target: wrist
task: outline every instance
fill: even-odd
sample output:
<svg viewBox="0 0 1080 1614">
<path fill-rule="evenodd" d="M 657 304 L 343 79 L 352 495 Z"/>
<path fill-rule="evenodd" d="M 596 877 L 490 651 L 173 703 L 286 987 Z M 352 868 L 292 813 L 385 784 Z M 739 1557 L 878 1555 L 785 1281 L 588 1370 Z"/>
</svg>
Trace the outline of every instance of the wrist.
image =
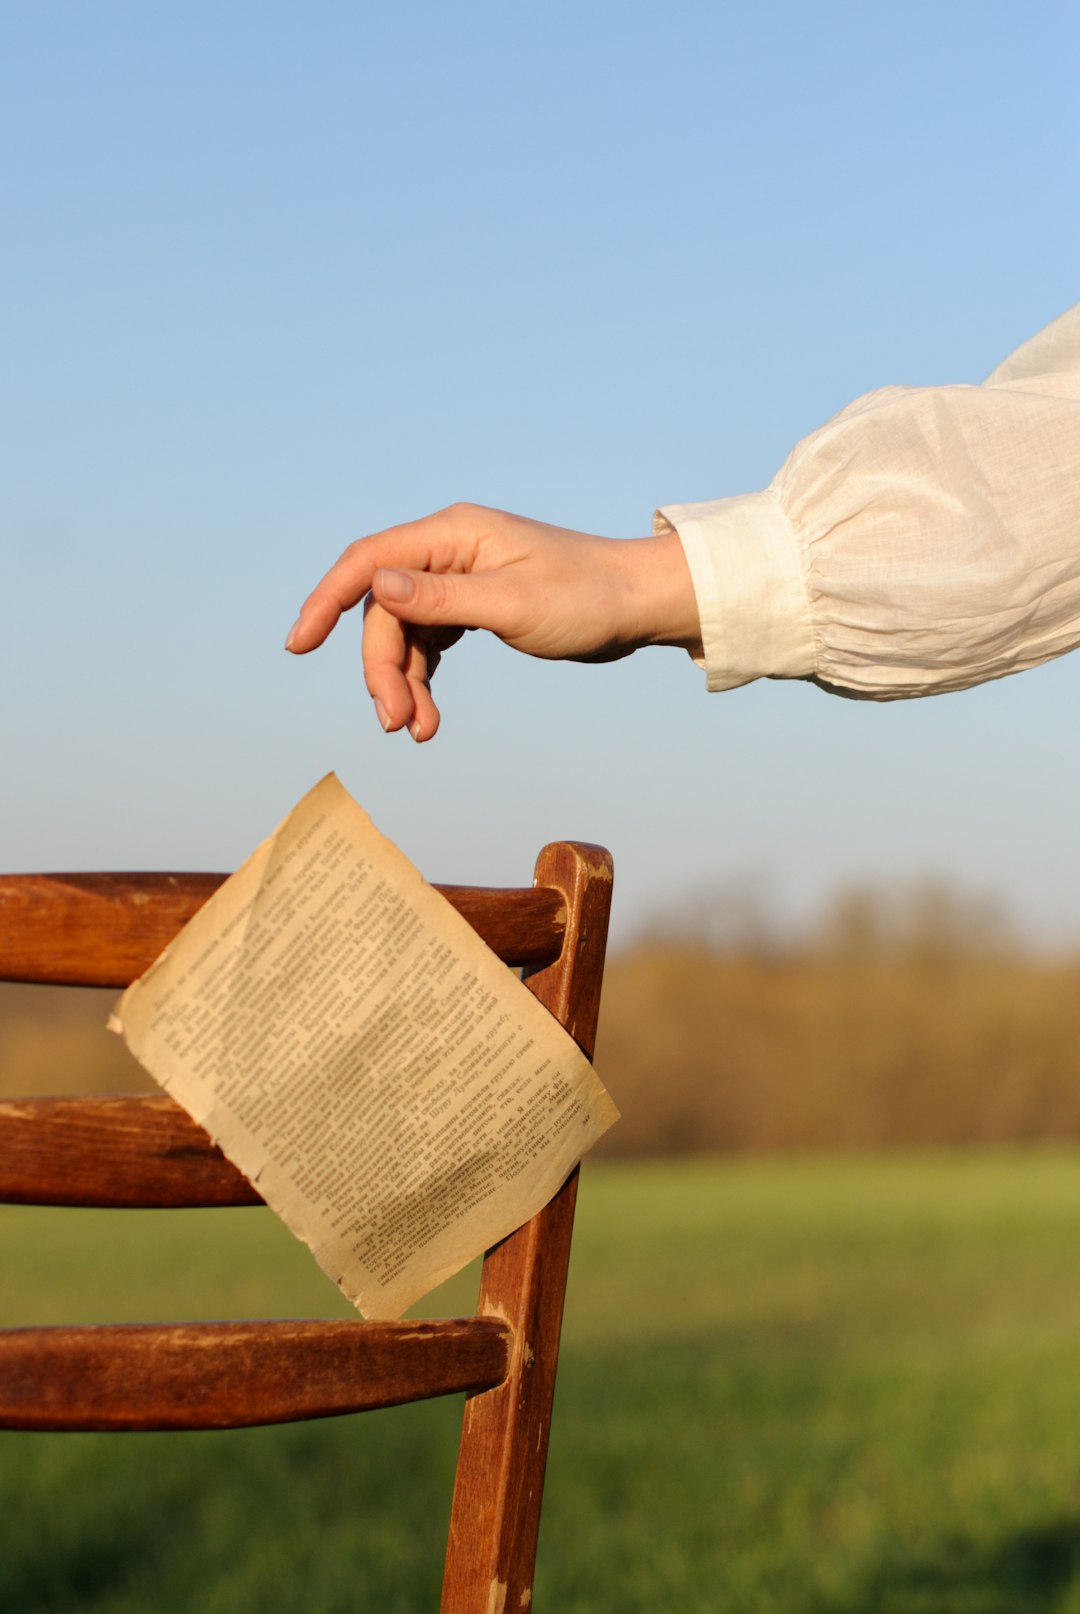
<svg viewBox="0 0 1080 1614">
<path fill-rule="evenodd" d="M 702 655 L 702 638 L 697 599 L 683 547 L 675 530 L 653 536 L 627 541 L 625 547 L 636 639 L 639 646 L 668 646 L 681 648 L 697 658 Z"/>
</svg>

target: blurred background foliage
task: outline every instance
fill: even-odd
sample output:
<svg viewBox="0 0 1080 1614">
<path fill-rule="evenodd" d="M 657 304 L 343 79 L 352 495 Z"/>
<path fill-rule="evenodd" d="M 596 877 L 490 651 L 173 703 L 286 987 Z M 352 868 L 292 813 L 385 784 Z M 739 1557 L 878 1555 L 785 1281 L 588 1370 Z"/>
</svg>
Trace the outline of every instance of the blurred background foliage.
<svg viewBox="0 0 1080 1614">
<path fill-rule="evenodd" d="M 863 886 L 839 894 L 815 924 L 799 934 L 781 933 L 761 892 L 705 895 L 697 910 L 660 921 L 611 962 L 597 1060 L 624 1112 L 603 1146 L 622 1153 L 950 1145 L 1075 1138 L 1080 1131 L 1080 955 L 1040 953 L 1016 939 L 1004 913 L 991 901 L 937 884 L 895 888 Z"/>
</svg>

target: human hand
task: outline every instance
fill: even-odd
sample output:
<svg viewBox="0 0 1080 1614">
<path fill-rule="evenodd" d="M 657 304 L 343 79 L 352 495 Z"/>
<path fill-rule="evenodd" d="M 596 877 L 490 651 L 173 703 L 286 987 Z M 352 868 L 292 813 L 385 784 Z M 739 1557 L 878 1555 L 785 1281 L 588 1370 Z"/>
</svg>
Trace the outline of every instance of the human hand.
<svg viewBox="0 0 1080 1614">
<path fill-rule="evenodd" d="M 300 655 L 321 645 L 343 614 L 364 599 L 363 656 L 365 679 L 382 727 L 389 732 L 407 727 L 416 742 L 431 739 L 439 726 L 439 713 L 431 696 L 430 680 L 441 655 L 468 629 L 485 628 L 514 649 L 539 658 L 596 661 L 616 660 L 645 645 L 674 644 L 701 654 L 700 630 L 695 597 L 681 544 L 673 531 L 654 538 L 614 540 L 567 530 L 483 507 L 460 503 L 422 519 L 360 539 L 348 547 L 304 603 L 285 648 Z"/>
</svg>

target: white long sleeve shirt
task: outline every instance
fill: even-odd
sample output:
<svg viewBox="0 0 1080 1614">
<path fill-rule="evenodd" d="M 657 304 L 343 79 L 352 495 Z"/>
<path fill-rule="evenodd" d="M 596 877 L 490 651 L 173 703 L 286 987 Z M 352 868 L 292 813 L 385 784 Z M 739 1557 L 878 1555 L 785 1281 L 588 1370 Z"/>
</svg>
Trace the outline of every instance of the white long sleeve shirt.
<svg viewBox="0 0 1080 1614">
<path fill-rule="evenodd" d="M 685 550 L 698 600 L 709 689 L 730 689 L 759 677 L 810 678 L 840 694 L 885 700 L 956 690 L 1040 664 L 1080 645 L 1080 303 L 1013 353 L 981 386 L 888 387 L 861 397 L 798 445 L 766 491 L 698 504 L 665 506 L 656 515 L 656 531 L 676 530 Z"/>
</svg>

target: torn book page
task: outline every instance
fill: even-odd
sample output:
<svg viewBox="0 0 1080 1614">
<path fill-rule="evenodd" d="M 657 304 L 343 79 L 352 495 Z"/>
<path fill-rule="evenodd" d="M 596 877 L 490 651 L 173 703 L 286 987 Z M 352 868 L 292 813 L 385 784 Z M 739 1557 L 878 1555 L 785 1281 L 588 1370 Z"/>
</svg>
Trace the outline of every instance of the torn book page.
<svg viewBox="0 0 1080 1614">
<path fill-rule="evenodd" d="M 541 1209 L 583 1154 L 618 1116 L 615 1106 L 574 1041 L 371 821 L 332 774 L 326 777 L 201 909 L 149 970 L 123 994 L 112 1023 L 144 1067 L 209 1134 L 356 1305 L 369 1317 L 392 1317 Z"/>
</svg>

